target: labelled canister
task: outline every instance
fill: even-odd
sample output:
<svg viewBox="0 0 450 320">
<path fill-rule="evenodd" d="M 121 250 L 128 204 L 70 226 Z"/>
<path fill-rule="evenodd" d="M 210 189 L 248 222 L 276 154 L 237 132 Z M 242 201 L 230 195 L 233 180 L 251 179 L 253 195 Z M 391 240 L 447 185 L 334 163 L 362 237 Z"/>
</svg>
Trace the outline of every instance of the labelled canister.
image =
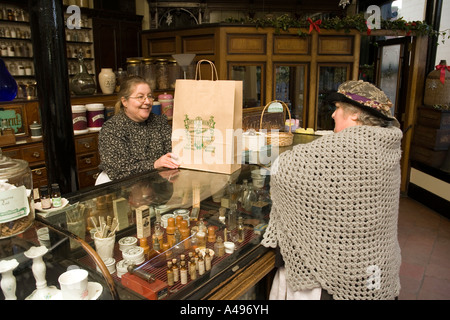
<svg viewBox="0 0 450 320">
<path fill-rule="evenodd" d="M 95 103 L 93 104 L 86 104 L 87 115 L 88 125 L 88 130 L 91 132 L 100 131 L 101 128 L 105 120 L 105 108 L 103 104 Z"/>
<path fill-rule="evenodd" d="M 152 105 L 152 109 L 151 112 L 158 115 L 161 115 L 161 103 L 158 101 L 154 101 Z"/>
<path fill-rule="evenodd" d="M 158 96 L 158 100 L 161 104 L 161 113 L 166 115 L 166 116 L 171 118 L 173 115 L 173 96 L 170 94 L 165 93 Z"/>
<path fill-rule="evenodd" d="M 74 134 L 88 133 L 87 124 L 87 120 L 86 107 L 83 105 L 73 105 L 72 108 L 72 117 Z"/>
</svg>

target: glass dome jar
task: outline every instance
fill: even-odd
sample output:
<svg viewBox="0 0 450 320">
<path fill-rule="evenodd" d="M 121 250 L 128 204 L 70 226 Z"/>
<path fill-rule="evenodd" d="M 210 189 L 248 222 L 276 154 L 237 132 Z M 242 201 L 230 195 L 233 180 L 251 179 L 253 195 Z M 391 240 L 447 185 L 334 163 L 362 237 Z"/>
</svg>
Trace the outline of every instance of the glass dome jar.
<svg viewBox="0 0 450 320">
<path fill-rule="evenodd" d="M 32 174 L 27 162 L 23 160 L 13 159 L 3 156 L 0 148 L 0 239 L 4 238 L 8 238 L 26 231 L 29 227 L 33 225 L 35 218 L 35 214 L 34 203 L 32 195 Z"/>
</svg>

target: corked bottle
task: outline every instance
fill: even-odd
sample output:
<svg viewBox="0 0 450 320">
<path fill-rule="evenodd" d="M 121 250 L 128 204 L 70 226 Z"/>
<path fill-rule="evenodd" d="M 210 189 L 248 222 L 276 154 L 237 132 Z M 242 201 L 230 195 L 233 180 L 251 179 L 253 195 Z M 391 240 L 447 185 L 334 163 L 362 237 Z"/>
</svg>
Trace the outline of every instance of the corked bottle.
<svg viewBox="0 0 450 320">
<path fill-rule="evenodd" d="M 175 223 L 175 219 L 173 218 L 169 218 L 168 221 L 168 225 L 166 229 L 167 241 L 171 248 L 175 243 L 175 232 L 176 228 Z"/>
<path fill-rule="evenodd" d="M 437 65 L 435 70 L 429 73 L 426 79 L 425 86 L 424 104 L 427 106 L 444 105 L 450 105 L 450 66 L 447 66 L 446 60 L 441 60 L 438 66 Z"/>
</svg>

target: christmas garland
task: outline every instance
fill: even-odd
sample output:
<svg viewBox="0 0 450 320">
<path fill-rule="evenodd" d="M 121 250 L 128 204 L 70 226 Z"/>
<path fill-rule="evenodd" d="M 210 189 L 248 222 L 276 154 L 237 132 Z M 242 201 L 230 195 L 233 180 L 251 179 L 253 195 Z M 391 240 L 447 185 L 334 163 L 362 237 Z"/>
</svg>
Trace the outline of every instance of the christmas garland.
<svg viewBox="0 0 450 320">
<path fill-rule="evenodd" d="M 342 17 L 336 17 L 322 20 L 320 19 L 314 21 L 310 18 L 303 20 L 292 18 L 290 15 L 286 14 L 273 18 L 262 18 L 253 19 L 248 17 L 239 19 L 229 18 L 224 21 L 229 23 L 252 24 L 258 28 L 273 27 L 278 34 L 281 31 L 287 31 L 291 28 L 298 28 L 298 35 L 305 35 L 310 33 L 314 30 L 320 33 L 320 29 L 342 31 L 349 32 L 353 29 L 367 33 L 367 35 L 371 35 L 372 30 L 368 27 L 364 13 Z M 420 21 L 413 21 L 409 22 L 404 20 L 403 17 L 392 21 L 380 19 L 381 30 L 403 31 L 408 36 L 414 33 L 416 35 L 443 36 L 443 44 L 447 35 L 446 31 L 435 31 L 431 26 L 424 22 Z M 308 32 L 305 32 L 300 29 L 308 29 Z M 446 39 L 450 39 L 449 34 Z"/>
</svg>

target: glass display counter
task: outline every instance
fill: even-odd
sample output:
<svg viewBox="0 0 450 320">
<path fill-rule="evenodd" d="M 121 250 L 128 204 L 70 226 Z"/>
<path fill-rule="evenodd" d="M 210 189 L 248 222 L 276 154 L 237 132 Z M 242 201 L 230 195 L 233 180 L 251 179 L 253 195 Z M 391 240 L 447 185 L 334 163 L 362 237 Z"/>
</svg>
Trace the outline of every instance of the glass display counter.
<svg viewBox="0 0 450 320">
<path fill-rule="evenodd" d="M 56 294 L 47 294 L 44 299 L 61 299 L 59 277 L 68 270 L 80 268 L 88 271 L 88 293 L 84 298 L 88 299 L 125 300 L 165 300 L 240 299 L 248 295 L 247 291 L 262 283 L 262 279 L 274 269 L 275 254 L 273 250 L 263 247 L 260 243 L 269 219 L 271 203 L 269 193 L 270 174 L 262 165 L 242 164 L 241 169 L 230 175 L 184 169 L 148 172 L 121 180 L 110 182 L 75 193 L 63 195 L 63 207 L 40 210 L 40 203 L 36 201 L 36 222 L 24 232 L 10 238 L 0 239 L 0 271 L 2 278 L 14 283 L 14 295 L 17 300 L 22 300 L 40 297 L 46 287 L 56 290 Z M 320 136 L 295 134 L 293 145 L 310 142 Z M 114 235 L 107 257 L 99 242 L 106 242 L 110 234 Z M 44 262 L 43 274 L 37 276 L 32 265 L 36 262 Z M 12 291 L 2 284 L 0 300 L 7 299 Z M 252 295 L 253 299 L 265 299 L 267 292 L 262 290 L 259 295 Z M 40 257 L 34 258 L 30 251 L 42 251 Z M 279 154 L 293 147 L 289 146 L 275 151 Z M 167 261 L 178 267 L 169 270 Z M 243 191 L 253 188 L 251 195 Z M 206 250 L 211 259 L 209 264 Z M 190 268 L 194 261 L 196 268 Z"/>
<path fill-rule="evenodd" d="M 161 300 L 206 299 L 219 295 L 222 287 L 231 285 L 232 280 L 270 250 L 260 245 L 261 238 L 269 219 L 270 205 L 268 171 L 256 165 L 244 164 L 241 169 L 230 175 L 182 169 L 178 170 L 154 171 L 118 181 L 111 182 L 65 196 L 67 206 L 42 212 L 37 211 L 36 220 L 50 230 L 50 246 L 62 241 L 57 257 L 59 266 L 75 265 L 88 271 L 93 280 L 103 285 L 103 299 L 142 299 Z M 108 255 L 100 248 L 100 241 L 104 241 L 113 233 L 113 247 Z M 265 275 L 261 273 L 260 278 L 249 282 L 249 287 Z M 167 262 L 172 263 L 175 268 L 169 268 Z"/>
</svg>

